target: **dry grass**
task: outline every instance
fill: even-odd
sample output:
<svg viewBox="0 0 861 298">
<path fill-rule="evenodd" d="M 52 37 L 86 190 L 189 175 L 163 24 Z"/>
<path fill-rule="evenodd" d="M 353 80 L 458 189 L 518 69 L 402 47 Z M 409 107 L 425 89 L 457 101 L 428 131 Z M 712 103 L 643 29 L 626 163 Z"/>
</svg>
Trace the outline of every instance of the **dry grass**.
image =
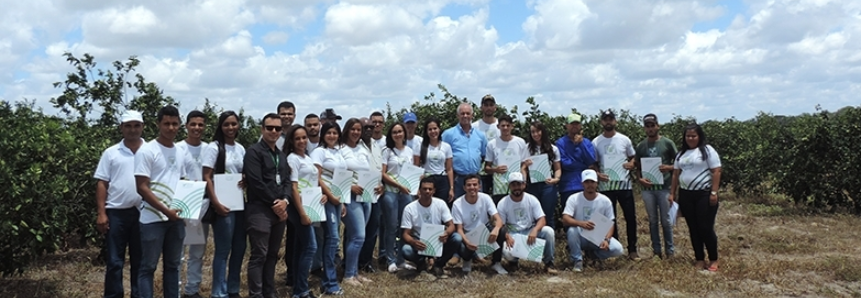
<svg viewBox="0 0 861 298">
<path fill-rule="evenodd" d="M 682 220 L 674 231 L 678 257 L 672 260 L 648 258 L 651 254 L 647 220 L 642 202 L 638 200 L 639 254 L 645 258 L 638 262 L 621 259 L 610 260 L 602 272 L 589 267 L 583 274 L 564 270 L 558 277 L 541 274 L 538 265 L 523 264 L 519 270 L 507 276 L 491 275 L 486 267 L 478 267 L 468 276 L 464 277 L 459 268 L 449 268 L 453 278 L 439 281 L 426 273 L 417 276 L 409 272 L 397 274 L 380 273 L 367 275 L 376 282 L 371 286 L 344 289 L 349 297 L 487 297 L 574 297 L 579 296 L 618 297 L 656 297 L 661 296 L 696 297 L 861 297 L 861 240 L 854 229 L 861 224 L 861 218 L 848 216 L 807 216 L 788 205 L 779 203 L 770 205 L 762 199 L 733 199 L 724 201 L 719 212 L 716 228 L 720 239 L 721 268 L 719 273 L 710 273 L 692 268 L 693 257 L 686 226 Z M 46 257 L 20 277 L 0 279 L 0 291 L 3 297 L 38 298 L 43 297 L 99 297 L 102 292 L 103 267 L 91 265 L 97 249 L 73 251 Z M 564 269 L 570 267 L 563 239 L 557 239 L 557 266 Z M 205 295 L 209 294 L 210 270 L 206 264 L 201 292 Z M 280 297 L 289 297 L 289 287 L 279 286 Z M 281 263 L 276 280 L 281 283 L 285 268 Z M 312 289 L 318 293 L 319 280 L 312 276 Z M 210 246 L 205 264 L 210 263 L 212 250 Z M 157 281 L 157 294 L 161 287 Z"/>
</svg>

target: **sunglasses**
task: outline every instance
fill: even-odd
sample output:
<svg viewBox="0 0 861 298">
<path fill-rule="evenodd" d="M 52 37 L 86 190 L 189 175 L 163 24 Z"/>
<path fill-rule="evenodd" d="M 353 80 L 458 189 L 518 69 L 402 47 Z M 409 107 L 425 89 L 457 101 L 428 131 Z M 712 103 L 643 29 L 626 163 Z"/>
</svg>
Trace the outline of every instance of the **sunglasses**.
<svg viewBox="0 0 861 298">
<path fill-rule="evenodd" d="M 265 126 L 265 130 L 270 131 L 278 132 L 282 131 L 282 127 L 280 126 Z"/>
<path fill-rule="evenodd" d="M 368 125 L 363 127 L 365 129 L 373 129 L 376 127 L 372 125 Z"/>
</svg>

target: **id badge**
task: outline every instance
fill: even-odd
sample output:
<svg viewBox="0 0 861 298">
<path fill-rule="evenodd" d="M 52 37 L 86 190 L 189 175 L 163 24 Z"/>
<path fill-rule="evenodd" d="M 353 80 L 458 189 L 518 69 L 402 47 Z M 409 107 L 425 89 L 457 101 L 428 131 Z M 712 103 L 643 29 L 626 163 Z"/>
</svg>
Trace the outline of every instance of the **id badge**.
<svg viewBox="0 0 861 298">
<path fill-rule="evenodd" d="M 275 179 L 277 184 L 280 185 L 281 181 L 281 178 L 280 173 L 278 174 L 276 174 Z"/>
</svg>

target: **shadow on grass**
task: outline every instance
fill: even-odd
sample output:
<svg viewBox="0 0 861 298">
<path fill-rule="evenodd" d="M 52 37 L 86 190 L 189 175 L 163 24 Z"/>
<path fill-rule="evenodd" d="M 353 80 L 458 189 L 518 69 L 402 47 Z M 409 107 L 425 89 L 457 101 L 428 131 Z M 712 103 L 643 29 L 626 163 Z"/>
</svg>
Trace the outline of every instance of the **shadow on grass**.
<svg viewBox="0 0 861 298">
<path fill-rule="evenodd" d="M 0 280 L 0 293 L 3 293 L 3 297 L 16 298 L 47 298 L 60 297 L 61 294 L 56 281 L 44 280 L 38 280 L 14 278 L 4 278 Z"/>
</svg>

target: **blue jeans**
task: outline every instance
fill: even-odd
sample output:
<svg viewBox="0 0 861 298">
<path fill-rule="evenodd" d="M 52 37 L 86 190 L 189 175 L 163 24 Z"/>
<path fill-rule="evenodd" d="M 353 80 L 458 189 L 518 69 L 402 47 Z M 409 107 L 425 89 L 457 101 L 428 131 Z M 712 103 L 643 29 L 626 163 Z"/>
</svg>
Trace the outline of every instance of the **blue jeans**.
<svg viewBox="0 0 861 298">
<path fill-rule="evenodd" d="M 601 250 L 598 246 L 581 236 L 581 227 L 569 227 L 567 233 L 567 239 L 569 251 L 569 257 L 572 262 L 583 261 L 582 251 L 594 251 L 599 259 L 603 260 L 614 257 L 620 256 L 624 253 L 621 243 L 616 239 L 611 237 L 608 250 Z"/>
<path fill-rule="evenodd" d="M 341 219 L 341 209 L 346 204 L 334 205 L 328 202 L 325 206 L 326 218 L 326 222 L 321 223 L 324 238 L 322 259 L 323 259 L 324 276 L 322 280 L 322 286 L 325 292 L 336 292 L 340 290 L 338 282 L 335 256 L 339 246 L 339 231 Z"/>
<path fill-rule="evenodd" d="M 186 273 L 185 294 L 191 295 L 199 292 L 199 287 L 202 280 L 202 270 L 203 264 L 202 260 L 205 253 L 206 244 L 199 245 L 187 245 L 188 248 L 186 262 L 187 268 Z M 209 224 L 200 222 L 198 224 L 202 225 L 204 233 L 204 239 L 208 238 L 209 232 Z"/>
<path fill-rule="evenodd" d="M 443 245 L 443 251 L 441 256 L 434 261 L 434 267 L 443 268 L 446 264 L 460 248 L 462 244 L 462 239 L 459 233 L 452 233 Z M 426 257 L 418 254 L 418 251 L 408 244 L 404 244 L 401 249 L 403 258 L 416 264 L 420 268 L 425 265 Z"/>
<path fill-rule="evenodd" d="M 295 246 L 292 257 L 292 264 L 295 268 L 293 272 L 293 297 L 303 296 L 310 292 L 308 281 L 311 266 L 317 247 L 315 232 L 312 225 L 302 225 L 298 212 L 293 207 L 288 207 L 288 217 L 294 227 L 295 241 Z"/>
<path fill-rule="evenodd" d="M 404 259 L 399 249 L 402 245 L 402 240 L 398 232 L 400 230 L 400 225 L 404 208 L 412 201 L 412 196 L 408 194 L 397 193 L 386 191 L 383 196 L 380 202 L 381 206 L 381 225 L 384 226 L 383 233 L 380 240 L 381 254 L 385 256 L 388 265 L 395 264 L 402 264 Z M 386 251 L 382 251 L 384 247 Z"/>
<path fill-rule="evenodd" d="M 650 233 L 653 251 L 656 255 L 661 253 L 661 242 L 660 231 L 658 227 L 659 220 L 664 236 L 664 243 L 666 254 L 674 254 L 673 233 L 673 227 L 669 222 L 669 209 L 670 205 L 668 200 L 669 194 L 669 189 L 663 190 L 644 190 L 641 192 L 649 220 Z"/>
<path fill-rule="evenodd" d="M 365 241 L 366 234 L 365 228 L 370 217 L 371 209 L 371 204 L 364 202 L 353 202 L 344 206 L 348 209 L 346 215 L 343 219 L 345 228 L 344 233 L 345 269 L 344 274 L 344 278 L 354 277 L 358 275 L 358 271 L 359 255 Z"/>
<path fill-rule="evenodd" d="M 546 225 L 555 229 L 555 214 L 558 201 L 558 194 L 556 190 L 556 186 L 548 184 L 543 182 L 528 184 L 527 192 L 535 196 L 539 199 L 543 211 L 545 215 Z"/>
<path fill-rule="evenodd" d="M 547 265 L 548 265 L 553 263 L 555 250 L 555 232 L 552 227 L 544 226 L 537 235 L 537 239 L 538 238 L 546 240 L 542 262 Z M 510 233 L 515 234 L 528 235 L 534 227 L 529 227 L 531 228 L 520 231 L 510 231 Z"/>
<path fill-rule="evenodd" d="M 368 220 L 365 226 L 365 239 L 359 255 L 359 265 L 363 267 L 372 263 L 373 259 L 373 252 L 374 248 L 377 244 L 381 228 L 381 204 L 378 200 L 378 203 L 370 204 L 372 203 L 365 203 L 371 206 Z M 381 245 L 378 256 L 382 258 L 384 250 Z"/>
<path fill-rule="evenodd" d="M 243 261 L 247 245 L 247 238 L 246 223 L 244 215 L 244 211 L 231 211 L 224 217 L 217 215 L 213 224 L 213 235 L 215 246 L 215 252 L 213 257 L 212 272 L 212 292 L 211 296 L 217 298 L 226 297 L 230 294 L 238 294 L 240 290 L 240 276 L 242 269 Z M 229 275 L 225 278 L 227 267 L 229 267 Z"/>
<path fill-rule="evenodd" d="M 104 298 L 110 298 L 115 297 L 120 298 L 124 297 L 123 280 L 123 269 L 125 261 L 126 249 L 128 246 L 130 269 L 131 297 L 135 298 L 139 297 L 138 282 L 139 268 L 141 264 L 141 244 L 140 225 L 139 220 L 140 212 L 138 208 L 134 207 L 126 209 L 106 209 L 106 214 L 109 221 L 109 229 L 105 237 L 106 255 L 107 253 L 106 268 L 104 286 Z"/>
<path fill-rule="evenodd" d="M 179 277 L 185 232 L 185 225 L 183 220 L 176 221 L 157 222 L 146 224 L 140 224 L 141 242 L 141 266 L 138 277 L 138 282 L 140 297 L 145 298 L 153 298 L 154 274 L 159 260 L 163 252 L 163 297 L 179 297 Z"/>
</svg>

